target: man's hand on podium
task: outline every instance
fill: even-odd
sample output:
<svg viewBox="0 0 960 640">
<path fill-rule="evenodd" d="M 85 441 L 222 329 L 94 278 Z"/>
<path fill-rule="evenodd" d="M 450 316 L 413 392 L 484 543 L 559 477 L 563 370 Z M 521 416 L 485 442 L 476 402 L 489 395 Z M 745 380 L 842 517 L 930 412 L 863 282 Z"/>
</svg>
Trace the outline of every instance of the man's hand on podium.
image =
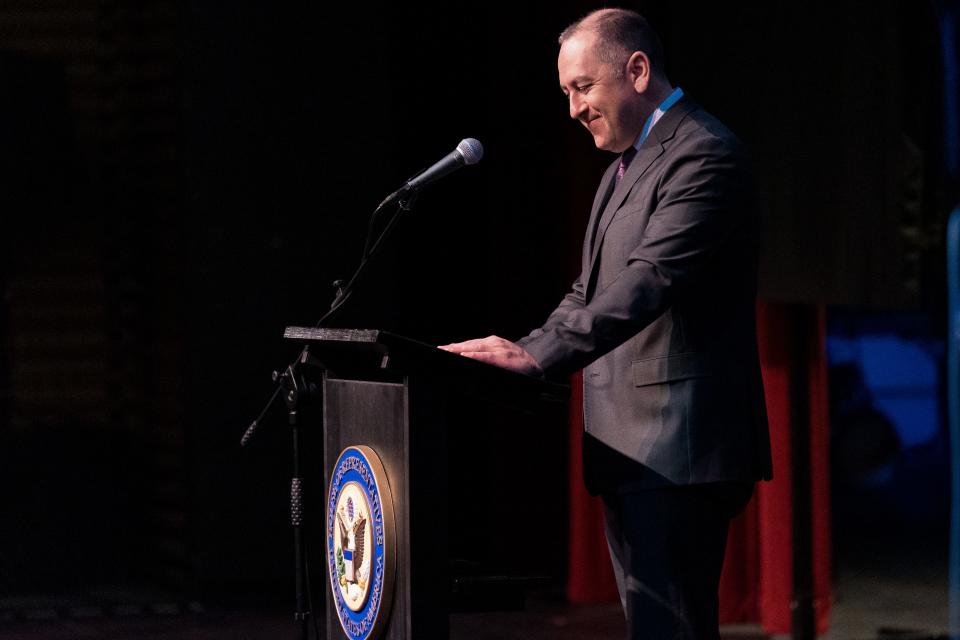
<svg viewBox="0 0 960 640">
<path fill-rule="evenodd" d="M 541 377 L 543 373 L 537 361 L 527 352 L 516 344 L 495 335 L 480 339 L 475 339 L 462 342 L 439 346 L 438 348 L 449 352 L 458 354 L 506 369 L 528 375 Z"/>
</svg>

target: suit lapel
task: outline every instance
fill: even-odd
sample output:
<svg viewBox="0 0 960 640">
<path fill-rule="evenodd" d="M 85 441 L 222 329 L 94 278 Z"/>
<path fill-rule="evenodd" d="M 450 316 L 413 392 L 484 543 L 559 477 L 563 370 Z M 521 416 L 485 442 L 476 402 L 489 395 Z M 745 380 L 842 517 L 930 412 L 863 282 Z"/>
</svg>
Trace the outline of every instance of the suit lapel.
<svg viewBox="0 0 960 640">
<path fill-rule="evenodd" d="M 603 238 L 615 214 L 632 188 L 653 162 L 664 150 L 658 142 L 654 147 L 649 145 L 650 139 L 648 139 L 633 160 L 623 178 L 613 191 L 605 206 L 599 219 L 591 254 L 591 266 L 595 266 Z"/>
<path fill-rule="evenodd" d="M 585 237 L 584 246 L 583 265 L 584 269 L 588 268 L 596 245 L 598 224 L 598 219 L 604 211 L 614 189 L 616 175 L 619 163 L 614 162 L 605 172 L 602 178 L 593 203 Z"/>
<path fill-rule="evenodd" d="M 604 236 L 616 213 L 621 207 L 632 189 L 640 180 L 654 162 L 664 153 L 666 144 L 672 139 L 685 116 L 697 106 L 692 101 L 684 97 L 665 113 L 653 128 L 634 158 L 620 183 L 614 188 L 604 204 L 602 198 L 595 201 L 589 229 L 593 230 L 593 241 L 589 248 L 589 262 L 585 265 L 592 285 L 598 266 L 598 259 Z M 601 192 L 609 192 L 619 163 L 614 163 L 601 182 Z"/>
</svg>

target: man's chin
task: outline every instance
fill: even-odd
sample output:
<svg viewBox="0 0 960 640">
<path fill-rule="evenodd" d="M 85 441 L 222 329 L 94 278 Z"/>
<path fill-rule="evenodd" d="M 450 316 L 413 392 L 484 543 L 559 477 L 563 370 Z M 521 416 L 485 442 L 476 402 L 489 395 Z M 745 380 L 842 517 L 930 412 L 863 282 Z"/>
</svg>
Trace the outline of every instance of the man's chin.
<svg viewBox="0 0 960 640">
<path fill-rule="evenodd" d="M 612 141 L 602 136 L 598 135 L 593 135 L 595 147 L 598 149 L 606 151 L 611 151 L 613 145 Z"/>
</svg>

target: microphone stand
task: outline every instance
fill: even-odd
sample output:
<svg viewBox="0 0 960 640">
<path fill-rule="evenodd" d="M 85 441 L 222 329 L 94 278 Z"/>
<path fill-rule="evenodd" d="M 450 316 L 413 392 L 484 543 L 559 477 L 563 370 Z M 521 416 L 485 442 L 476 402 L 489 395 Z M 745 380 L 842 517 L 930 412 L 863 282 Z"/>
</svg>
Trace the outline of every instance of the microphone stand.
<svg viewBox="0 0 960 640">
<path fill-rule="evenodd" d="M 304 542 L 304 482 L 301 473 L 302 464 L 298 415 L 298 404 L 301 398 L 316 393 L 315 386 L 307 384 L 300 374 L 299 365 L 318 362 L 309 354 L 309 345 L 305 345 L 296 359 L 281 372 L 275 370 L 271 375 L 276 385 L 272 395 L 260 413 L 247 429 L 240 440 L 241 446 L 246 446 L 269 410 L 281 395 L 287 407 L 288 423 L 291 428 L 292 444 L 292 475 L 290 489 L 290 514 L 293 533 L 295 572 L 295 594 L 296 608 L 294 614 L 300 640 L 309 640 L 309 619 L 313 617 L 315 633 L 319 640 L 320 635 L 316 620 L 312 615 L 312 601 L 306 548 Z M 369 266 L 373 257 L 378 254 L 404 214 L 412 209 L 417 193 L 405 186 L 384 199 L 371 216 L 361 261 L 356 270 L 344 286 L 342 279 L 335 281 L 336 294 L 330 308 L 314 326 L 321 327 L 330 322 L 349 299 Z M 397 201 L 397 209 L 375 240 L 371 242 L 376 218 L 386 205 Z M 317 395 L 317 401 L 322 404 L 322 397 Z"/>
</svg>

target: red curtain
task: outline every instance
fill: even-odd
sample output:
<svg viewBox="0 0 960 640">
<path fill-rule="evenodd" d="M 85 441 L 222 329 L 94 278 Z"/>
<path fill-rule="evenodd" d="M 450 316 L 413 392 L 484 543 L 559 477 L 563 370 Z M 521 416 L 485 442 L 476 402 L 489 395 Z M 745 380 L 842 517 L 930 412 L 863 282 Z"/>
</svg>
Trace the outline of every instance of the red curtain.
<svg viewBox="0 0 960 640">
<path fill-rule="evenodd" d="M 790 440 L 789 436 L 790 400 L 790 336 L 795 335 L 793 322 L 801 321 L 790 312 L 794 306 L 765 302 L 758 303 L 758 335 L 770 427 L 775 479 L 758 485 L 755 496 L 744 512 L 732 523 L 720 591 L 722 623 L 757 622 L 769 633 L 790 633 L 792 584 Z M 581 380 L 576 377 L 571 398 L 569 492 L 570 506 L 567 598 L 576 604 L 618 599 L 602 528 L 602 508 L 598 500 L 589 496 L 583 488 L 579 437 L 582 431 Z M 828 409 L 824 313 L 821 307 L 805 333 L 811 337 L 807 374 L 809 378 L 812 511 L 813 549 L 815 606 L 818 634 L 827 631 L 830 611 L 830 563 Z"/>
<path fill-rule="evenodd" d="M 603 527 L 603 507 L 600 499 L 590 496 L 584 487 L 582 472 L 582 441 L 581 436 L 583 428 L 582 395 L 582 373 L 576 373 L 571 381 L 570 416 L 568 435 L 569 443 L 569 469 L 568 480 L 569 502 L 569 537 L 567 598 L 570 603 L 588 603 L 618 600 L 618 594 Z"/>
</svg>

